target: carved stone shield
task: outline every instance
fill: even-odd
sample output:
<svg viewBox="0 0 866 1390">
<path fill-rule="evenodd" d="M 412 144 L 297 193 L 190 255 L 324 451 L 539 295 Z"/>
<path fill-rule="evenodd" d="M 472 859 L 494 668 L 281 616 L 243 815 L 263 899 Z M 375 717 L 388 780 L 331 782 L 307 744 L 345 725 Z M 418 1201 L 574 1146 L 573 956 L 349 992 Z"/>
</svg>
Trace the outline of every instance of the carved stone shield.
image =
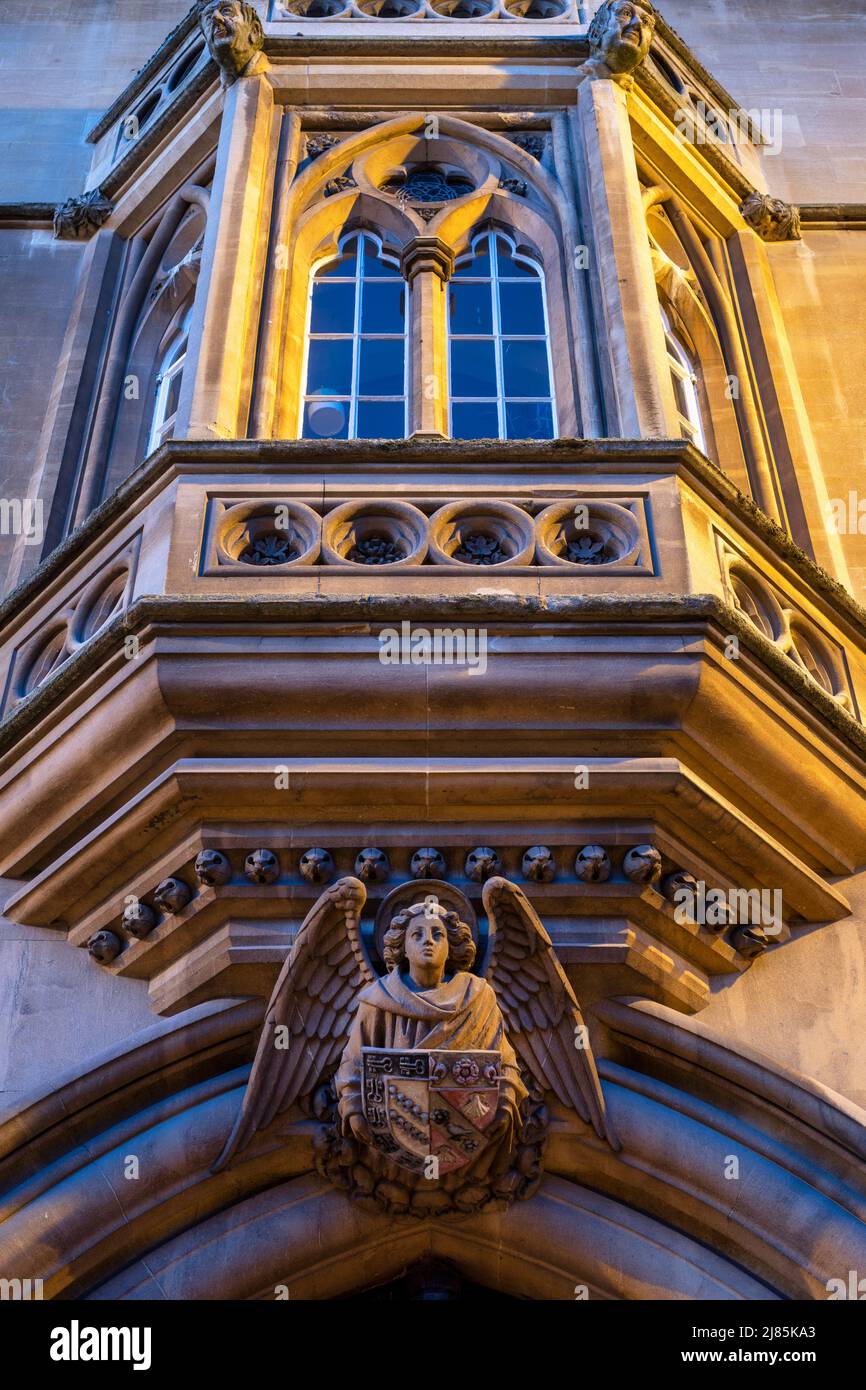
<svg viewBox="0 0 866 1390">
<path fill-rule="evenodd" d="M 487 1144 L 485 1133 L 497 1114 L 502 1059 L 497 1051 L 362 1048 L 362 1091 L 364 1114 L 376 1148 L 394 1162 L 414 1172 L 436 1177 L 458 1170 L 473 1161 Z M 439 1167 L 427 1163 L 432 1156 Z"/>
</svg>

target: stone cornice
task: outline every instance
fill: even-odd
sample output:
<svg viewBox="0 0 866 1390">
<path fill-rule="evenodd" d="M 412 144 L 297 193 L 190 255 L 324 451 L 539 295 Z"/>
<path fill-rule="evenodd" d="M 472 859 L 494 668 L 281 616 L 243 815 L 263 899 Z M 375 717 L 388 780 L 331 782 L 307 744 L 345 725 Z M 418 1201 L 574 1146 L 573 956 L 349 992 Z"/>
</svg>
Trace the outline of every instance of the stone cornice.
<svg viewBox="0 0 866 1390">
<path fill-rule="evenodd" d="M 314 595 L 236 598 L 143 595 L 65 663 L 0 723 L 0 756 L 5 754 L 105 662 L 122 653 L 125 639 L 157 625 L 200 624 L 319 624 L 324 632 L 336 625 L 342 633 L 350 623 L 359 631 L 382 625 L 398 625 L 404 621 L 499 625 L 518 630 L 523 635 L 561 625 L 626 624 L 630 629 L 669 623 L 715 629 L 720 640 L 733 635 L 798 699 L 809 706 L 855 755 L 866 756 L 866 729 L 760 633 L 746 617 L 713 594 L 643 596 L 611 594 L 585 594 L 550 597 L 469 594 L 429 597 L 368 595 L 361 599 L 335 599 Z"/>
<path fill-rule="evenodd" d="M 822 227 L 849 230 L 866 230 L 866 203 L 838 203 L 834 204 L 799 204 L 800 223 L 816 230 Z"/>
<path fill-rule="evenodd" d="M 52 227 L 55 209 L 55 204 L 38 202 L 11 202 L 0 204 L 0 227 Z"/>
<path fill-rule="evenodd" d="M 757 191 L 739 167 L 725 154 L 722 146 L 714 140 L 707 140 L 697 146 L 692 142 L 684 140 L 722 179 L 727 187 L 735 193 L 741 201 Z M 644 64 L 635 71 L 635 86 L 656 105 L 672 123 L 676 124 L 676 116 L 682 107 L 662 83 L 658 81 Z M 739 110 L 735 103 L 725 110 Z"/>
<path fill-rule="evenodd" d="M 706 87 L 715 100 L 719 102 L 726 112 L 741 112 L 745 110 L 704 66 L 683 38 L 670 25 L 657 10 L 655 35 L 664 39 L 674 53 L 690 68 L 692 72 Z M 750 122 L 752 132 L 757 138 L 755 143 L 761 143 L 759 130 Z M 644 64 L 638 70 L 638 75 L 645 71 Z"/>
</svg>

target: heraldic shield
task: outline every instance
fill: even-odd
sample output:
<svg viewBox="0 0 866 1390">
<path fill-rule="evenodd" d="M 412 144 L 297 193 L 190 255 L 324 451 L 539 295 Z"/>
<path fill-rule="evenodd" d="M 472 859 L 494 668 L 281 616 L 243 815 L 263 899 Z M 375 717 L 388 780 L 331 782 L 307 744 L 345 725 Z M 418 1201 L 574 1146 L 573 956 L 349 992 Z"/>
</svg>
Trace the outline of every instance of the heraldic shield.
<svg viewBox="0 0 866 1390">
<path fill-rule="evenodd" d="M 431 1155 L 438 1160 L 437 1177 L 463 1168 L 475 1159 L 487 1143 L 485 1132 L 496 1117 L 501 1074 L 500 1055 L 498 1051 L 363 1048 L 362 1094 L 364 1113 L 375 1147 L 394 1162 L 414 1172 L 423 1173 Z"/>
</svg>

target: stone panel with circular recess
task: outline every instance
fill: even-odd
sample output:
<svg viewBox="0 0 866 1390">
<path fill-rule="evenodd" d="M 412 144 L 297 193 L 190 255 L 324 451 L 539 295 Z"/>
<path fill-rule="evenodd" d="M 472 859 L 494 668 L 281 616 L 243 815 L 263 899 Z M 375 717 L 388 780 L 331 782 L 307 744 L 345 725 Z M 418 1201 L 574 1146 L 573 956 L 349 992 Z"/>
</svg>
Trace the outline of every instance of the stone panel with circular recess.
<svg viewBox="0 0 866 1390">
<path fill-rule="evenodd" d="M 820 630 L 814 620 L 761 574 L 754 563 L 718 534 L 717 545 L 724 583 L 731 605 L 765 638 L 800 669 L 816 686 L 842 707 L 858 717 L 844 649 L 827 634 Z"/>
<path fill-rule="evenodd" d="M 506 502 L 479 500 L 451 502 L 434 513 L 430 520 L 430 557 L 435 564 L 454 567 L 513 565 L 531 564 L 534 546 L 534 535 L 531 517 L 523 509 Z"/>
<path fill-rule="evenodd" d="M 322 536 L 322 553 L 326 563 L 366 567 L 387 566 L 391 569 L 413 567 L 421 564 L 427 552 L 427 519 L 418 508 L 409 503 L 394 501 L 354 501 L 341 504 L 324 517 Z"/>
<path fill-rule="evenodd" d="M 296 501 L 264 501 L 242 503 L 226 509 L 216 524 L 216 544 L 218 561 L 222 566 L 268 568 L 282 571 L 298 565 L 315 563 L 319 553 L 321 541 L 321 519 L 309 506 Z"/>
<path fill-rule="evenodd" d="M 555 503 L 543 510 L 535 521 L 537 563 L 570 568 L 636 564 L 641 559 L 642 541 L 641 527 L 632 511 L 616 503 L 591 499 L 575 499 Z"/>
</svg>

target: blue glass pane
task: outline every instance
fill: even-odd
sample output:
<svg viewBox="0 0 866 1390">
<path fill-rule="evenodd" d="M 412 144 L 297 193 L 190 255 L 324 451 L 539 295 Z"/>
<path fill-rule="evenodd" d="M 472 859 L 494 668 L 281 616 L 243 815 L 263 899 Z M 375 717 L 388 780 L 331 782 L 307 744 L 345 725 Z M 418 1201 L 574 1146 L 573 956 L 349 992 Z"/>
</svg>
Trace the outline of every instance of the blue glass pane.
<svg viewBox="0 0 866 1390">
<path fill-rule="evenodd" d="M 400 333 L 404 332 L 405 286 L 401 281 L 369 281 L 365 278 L 362 292 L 361 327 L 363 333 Z"/>
<path fill-rule="evenodd" d="M 348 401 L 318 400 L 306 403 L 304 414 L 303 431 L 303 438 L 347 438 L 350 407 Z"/>
<path fill-rule="evenodd" d="M 387 438 L 392 439 L 403 438 L 405 434 L 405 408 L 403 402 L 358 401 L 357 437 L 369 439 Z"/>
<path fill-rule="evenodd" d="M 502 349 L 505 396 L 543 397 L 551 395 L 546 342 L 542 340 L 513 340 L 503 340 Z"/>
<path fill-rule="evenodd" d="M 547 402 L 514 402 L 506 401 L 506 434 L 508 439 L 549 439 L 553 437 L 553 417 L 551 404 Z"/>
<path fill-rule="evenodd" d="M 514 257 L 508 244 L 501 236 L 497 241 L 498 263 L 498 273 L 501 278 L 515 278 L 538 280 L 540 275 L 532 264 Z"/>
<path fill-rule="evenodd" d="M 359 395 L 404 395 L 404 339 L 368 339 L 361 339 L 360 349 Z"/>
<path fill-rule="evenodd" d="M 357 269 L 357 244 L 353 241 L 339 257 L 316 270 L 316 280 L 338 277 L 355 277 Z"/>
<path fill-rule="evenodd" d="M 450 284 L 449 289 L 450 311 L 450 331 L 455 334 L 475 333 L 488 334 L 493 332 L 491 289 L 489 283 Z"/>
<path fill-rule="evenodd" d="M 477 339 L 473 340 L 452 340 L 450 347 L 451 375 L 451 393 L 453 398 L 466 397 L 496 398 L 497 392 L 494 344 L 492 340 Z"/>
<path fill-rule="evenodd" d="M 542 295 L 540 281 L 517 283 L 508 282 L 500 284 L 500 307 L 502 330 L 503 334 L 544 335 L 545 329 Z"/>
<path fill-rule="evenodd" d="M 371 239 L 365 237 L 364 256 L 364 278 L 381 278 L 402 280 L 401 273 L 397 265 L 379 257 L 376 245 Z"/>
<path fill-rule="evenodd" d="M 316 282 L 313 287 L 310 328 L 311 333 L 352 333 L 354 328 L 354 312 L 355 290 L 354 282 L 343 283 L 337 282 Z"/>
<path fill-rule="evenodd" d="M 495 439 L 499 438 L 498 418 L 496 405 L 492 403 L 453 403 L 452 408 L 452 437 L 456 439 Z"/>
<path fill-rule="evenodd" d="M 352 339 L 322 340 L 311 339 L 309 345 L 307 384 L 306 395 L 347 395 L 352 392 Z"/>
<path fill-rule="evenodd" d="M 489 278 L 491 274 L 491 265 L 487 237 L 478 243 L 475 254 L 459 264 L 456 268 L 454 274 L 460 277 L 484 277 Z"/>
</svg>

